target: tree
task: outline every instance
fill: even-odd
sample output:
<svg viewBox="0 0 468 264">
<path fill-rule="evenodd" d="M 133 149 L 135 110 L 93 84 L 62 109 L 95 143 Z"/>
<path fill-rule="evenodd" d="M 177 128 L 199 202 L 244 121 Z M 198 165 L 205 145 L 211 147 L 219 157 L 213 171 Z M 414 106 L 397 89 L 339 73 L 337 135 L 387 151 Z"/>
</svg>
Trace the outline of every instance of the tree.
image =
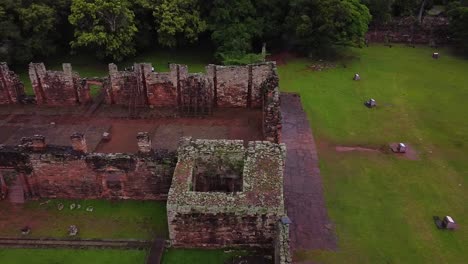
<svg viewBox="0 0 468 264">
<path fill-rule="evenodd" d="M 58 17 L 56 8 L 45 1 L 36 1 L 33 4 L 28 1 L 2 0 L 0 3 L 0 60 L 13 64 L 24 63 L 30 61 L 36 57 L 44 57 L 52 54 L 56 51 L 58 37 L 56 32 L 57 30 Z"/>
<path fill-rule="evenodd" d="M 176 46 L 178 41 L 178 36 L 181 36 L 185 40 L 192 42 L 197 41 L 200 33 L 206 30 L 207 26 L 206 22 L 201 17 L 198 2 L 195 0 L 159 0 L 154 7 L 153 15 L 156 21 L 158 37 L 159 43 L 165 46 L 172 47 Z"/>
<path fill-rule="evenodd" d="M 455 46 L 460 52 L 468 56 L 468 3 L 465 5 L 459 2 L 455 2 L 450 5 L 449 9 L 448 14 L 450 21 L 450 29 L 453 39 Z"/>
<path fill-rule="evenodd" d="M 252 0 L 240 0 L 236 1 L 226 0 L 214 0 L 210 15 L 210 21 L 209 26 L 212 31 L 211 37 L 217 48 L 217 58 L 224 60 L 228 58 L 240 59 L 248 54 L 252 51 L 252 42 L 254 37 L 260 35 L 261 31 L 258 26 L 258 22 L 256 18 L 256 11 L 251 1 Z"/>
<path fill-rule="evenodd" d="M 290 28 L 291 37 L 297 47 L 303 52 L 322 53 L 337 45 L 342 46 L 357 46 L 363 44 L 365 35 L 367 31 L 371 16 L 367 7 L 359 2 L 359 0 L 291 0 L 291 10 L 287 19 L 287 22 Z"/>
<path fill-rule="evenodd" d="M 74 35 L 75 39 L 71 43 L 72 48 L 85 47 L 96 50 L 96 55 L 100 58 L 111 58 L 117 61 L 121 60 L 128 56 L 135 54 L 134 36 L 137 31 L 134 19 L 134 14 L 130 7 L 130 3 L 126 0 L 72 0 L 71 13 L 69 17 L 69 21 L 75 28 Z"/>
<path fill-rule="evenodd" d="M 384 23 L 390 20 L 392 16 L 392 6 L 394 2 L 394 0 L 365 0 L 361 1 L 369 8 L 370 13 L 372 16 L 373 22 L 379 24 Z"/>
</svg>

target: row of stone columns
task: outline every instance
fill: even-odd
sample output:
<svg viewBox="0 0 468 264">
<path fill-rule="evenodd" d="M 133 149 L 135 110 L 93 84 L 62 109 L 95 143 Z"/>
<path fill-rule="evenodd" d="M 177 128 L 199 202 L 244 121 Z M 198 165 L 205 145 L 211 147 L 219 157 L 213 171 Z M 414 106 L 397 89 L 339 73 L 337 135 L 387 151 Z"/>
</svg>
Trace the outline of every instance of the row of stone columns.
<svg viewBox="0 0 468 264">
<path fill-rule="evenodd" d="M 34 135 L 33 137 L 27 138 L 25 137 L 21 139 L 21 145 L 23 145 L 31 147 L 33 151 L 40 151 L 44 150 L 47 146 L 45 137 L 42 135 Z M 83 153 L 87 153 L 88 151 L 85 135 L 79 132 L 75 132 L 70 136 L 72 149 L 77 152 Z M 148 153 L 152 152 L 152 142 L 149 136 L 149 132 L 138 132 L 136 139 L 137 139 L 138 151 L 141 153 Z"/>
</svg>

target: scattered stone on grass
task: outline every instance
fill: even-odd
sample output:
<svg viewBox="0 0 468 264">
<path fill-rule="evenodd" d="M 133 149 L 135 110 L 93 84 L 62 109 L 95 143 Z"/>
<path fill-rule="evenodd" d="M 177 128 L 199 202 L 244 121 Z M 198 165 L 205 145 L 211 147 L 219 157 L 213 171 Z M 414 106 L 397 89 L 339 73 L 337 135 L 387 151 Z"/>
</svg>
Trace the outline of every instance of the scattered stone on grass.
<svg viewBox="0 0 468 264">
<path fill-rule="evenodd" d="M 78 229 L 76 225 L 71 225 L 68 230 L 69 237 L 70 236 L 76 236 L 78 233 Z"/>
<path fill-rule="evenodd" d="M 358 81 L 362 79 L 361 78 L 359 74 L 357 73 L 356 73 L 353 78 L 354 81 Z"/>
<path fill-rule="evenodd" d="M 63 210 L 64 208 L 64 204 L 60 203 L 59 203 L 57 207 L 59 211 Z"/>
<path fill-rule="evenodd" d="M 92 206 L 88 206 L 86 209 L 86 211 L 91 212 L 93 212 L 94 208 Z"/>
<path fill-rule="evenodd" d="M 22 228 L 21 231 L 22 235 L 29 235 L 31 231 L 31 228 L 28 226 L 26 226 Z"/>
<path fill-rule="evenodd" d="M 73 202 L 70 206 L 70 210 L 74 210 L 76 208 L 76 204 L 74 203 Z"/>
<path fill-rule="evenodd" d="M 47 204 L 49 204 L 51 200 L 48 200 L 39 204 L 41 206 Z"/>
<path fill-rule="evenodd" d="M 437 52 L 436 52 L 432 54 L 432 58 L 435 59 L 439 59 L 440 58 L 440 54 Z"/>
<path fill-rule="evenodd" d="M 80 209 L 81 207 L 80 203 L 79 205 L 78 203 L 76 209 Z"/>
<path fill-rule="evenodd" d="M 373 108 L 377 106 L 376 100 L 372 98 L 368 100 L 365 102 L 365 105 L 369 108 Z"/>
</svg>

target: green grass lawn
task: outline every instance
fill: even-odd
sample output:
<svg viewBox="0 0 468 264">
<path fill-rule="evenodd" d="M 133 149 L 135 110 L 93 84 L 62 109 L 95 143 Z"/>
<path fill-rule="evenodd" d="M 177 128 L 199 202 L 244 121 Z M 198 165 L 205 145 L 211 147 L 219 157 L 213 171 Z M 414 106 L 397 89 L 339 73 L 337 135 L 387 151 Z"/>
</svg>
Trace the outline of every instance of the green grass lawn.
<svg viewBox="0 0 468 264">
<path fill-rule="evenodd" d="M 468 61 L 451 56 L 444 49 L 440 60 L 431 59 L 432 49 L 423 47 L 414 48 L 373 46 L 369 48 L 354 50 L 355 59 L 346 61 L 346 67 L 339 62 L 337 68 L 319 72 L 312 72 L 306 67 L 312 63 L 305 59 L 296 59 L 279 68 L 281 90 L 300 93 L 304 107 L 309 117 L 317 143 L 329 215 L 335 224 L 340 248 L 335 252 L 320 251 L 302 252 L 295 255 L 298 260 L 309 260 L 326 263 L 466 263 L 468 256 L 468 205 L 468 155 L 468 103 Z M 360 153 L 356 152 L 338 153 L 333 148 L 337 145 L 358 145 L 378 148 L 388 142 L 407 142 L 419 152 L 420 160 L 415 161 L 396 158 L 390 154 Z M 436 230 L 432 220 L 433 215 L 452 215 L 462 228 L 454 232 Z M 363 106 L 363 102 L 371 97 L 377 99 L 378 107 L 371 110 Z M 353 73 L 359 73 L 363 79 L 358 82 L 352 81 Z"/>
<path fill-rule="evenodd" d="M 131 250 L 79 250 L 57 249 L 0 249 L 0 263 L 5 264 L 21 264 L 25 263 L 34 264 L 86 264 L 90 263 L 109 264 L 126 264 L 145 263 L 147 251 Z"/>
<path fill-rule="evenodd" d="M 32 230 L 30 237 L 50 237 L 59 238 L 68 237 L 68 227 L 75 224 L 79 229 L 78 238 L 104 238 L 115 239 L 119 238 L 138 239 L 152 239 L 156 236 L 161 237 L 168 237 L 166 209 L 165 202 L 147 201 L 129 201 L 85 200 L 50 200 L 49 203 L 40 205 L 46 200 L 26 202 L 24 209 L 5 207 L 8 204 L 3 205 L 0 210 L 6 213 L 0 215 L 0 221 L 5 227 L 0 230 L 0 236 L 8 236 L 10 237 L 21 236 L 19 230 L 24 226 L 29 225 Z M 70 205 L 74 203 L 82 208 L 70 210 Z M 86 211 L 87 206 L 91 206 L 95 209 L 91 212 Z M 60 202 L 64 205 L 64 210 L 57 209 Z"/>
<path fill-rule="evenodd" d="M 36 264 L 85 264 L 89 263 L 110 264 L 132 264 L 145 263 L 148 252 L 140 250 L 105 250 L 101 249 L 83 250 L 57 249 L 0 249 L 0 263 L 9 264 L 21 264 L 25 263 Z M 169 249 L 163 254 L 162 264 L 221 264 L 234 257 L 249 254 L 245 251 L 229 250 L 230 251 L 218 250 L 186 249 Z"/>
<path fill-rule="evenodd" d="M 188 263 L 199 264 L 221 264 L 228 260 L 232 259 L 235 256 L 240 256 L 248 254 L 246 251 L 230 250 L 225 251 L 223 250 L 215 250 L 193 249 L 169 249 L 164 252 L 162 263 L 165 264 L 184 264 Z"/>
</svg>

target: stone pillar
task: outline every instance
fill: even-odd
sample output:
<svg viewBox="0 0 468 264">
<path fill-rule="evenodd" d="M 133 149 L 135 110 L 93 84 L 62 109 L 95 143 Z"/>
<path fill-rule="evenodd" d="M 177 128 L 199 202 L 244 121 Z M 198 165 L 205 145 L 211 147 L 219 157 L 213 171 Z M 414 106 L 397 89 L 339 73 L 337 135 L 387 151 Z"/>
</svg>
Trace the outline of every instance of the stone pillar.
<svg viewBox="0 0 468 264">
<path fill-rule="evenodd" d="M 85 136 L 83 133 L 75 132 L 77 133 L 73 133 L 70 137 L 72 145 L 73 150 L 78 152 L 87 153 L 87 145 L 86 141 Z"/>
<path fill-rule="evenodd" d="M 47 103 L 47 99 L 45 95 L 45 89 L 46 91 L 48 85 L 44 84 L 44 78 L 46 74 L 46 69 L 44 64 L 42 63 L 30 63 L 29 66 L 29 75 L 34 93 L 35 93 L 36 101 L 38 105 L 45 104 Z"/>
<path fill-rule="evenodd" d="M 41 151 L 45 149 L 46 148 L 45 137 L 41 135 L 34 135 L 32 138 L 32 144 L 31 146 L 34 151 Z"/>
<path fill-rule="evenodd" d="M 150 138 L 148 132 L 139 132 L 137 135 L 137 139 L 138 149 L 140 153 L 150 153 L 152 150 L 152 143 Z"/>
</svg>

